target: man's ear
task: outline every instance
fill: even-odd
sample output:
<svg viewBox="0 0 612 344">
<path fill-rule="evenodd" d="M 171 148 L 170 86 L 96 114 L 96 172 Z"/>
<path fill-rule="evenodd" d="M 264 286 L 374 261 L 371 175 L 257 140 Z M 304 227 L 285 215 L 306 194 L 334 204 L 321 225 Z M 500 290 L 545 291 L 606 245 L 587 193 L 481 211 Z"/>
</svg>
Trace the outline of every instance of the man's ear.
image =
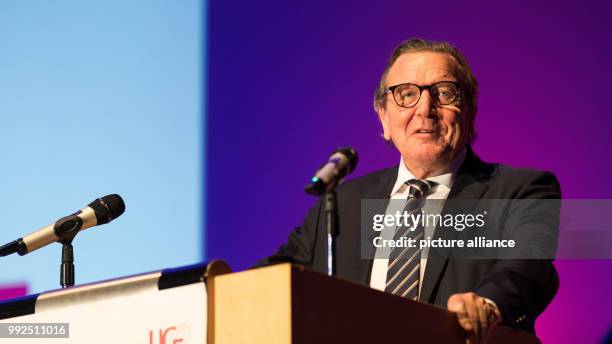
<svg viewBox="0 0 612 344">
<path fill-rule="evenodd" d="M 389 127 L 389 118 L 387 114 L 387 112 L 385 108 L 381 106 L 380 106 L 378 107 L 377 108 L 377 112 L 382 126 L 383 132 L 383 136 L 385 140 L 390 141 L 391 137 Z"/>
</svg>

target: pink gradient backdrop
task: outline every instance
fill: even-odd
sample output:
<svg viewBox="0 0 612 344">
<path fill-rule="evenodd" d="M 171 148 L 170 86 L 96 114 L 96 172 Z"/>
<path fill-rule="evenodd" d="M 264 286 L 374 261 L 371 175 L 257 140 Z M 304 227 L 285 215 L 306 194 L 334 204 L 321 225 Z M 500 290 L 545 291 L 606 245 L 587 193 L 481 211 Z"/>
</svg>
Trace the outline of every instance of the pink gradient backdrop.
<svg viewBox="0 0 612 344">
<path fill-rule="evenodd" d="M 4 285 L 0 285 L 0 301 L 23 296 L 27 295 L 28 291 L 28 287 L 25 283 L 23 284 L 16 284 Z"/>
</svg>

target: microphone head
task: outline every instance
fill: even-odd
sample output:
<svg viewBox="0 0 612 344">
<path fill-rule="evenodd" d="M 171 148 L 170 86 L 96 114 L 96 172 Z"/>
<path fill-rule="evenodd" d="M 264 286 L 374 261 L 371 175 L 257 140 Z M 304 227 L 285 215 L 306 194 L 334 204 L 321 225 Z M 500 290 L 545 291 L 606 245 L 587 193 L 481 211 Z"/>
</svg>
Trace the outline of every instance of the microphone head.
<svg viewBox="0 0 612 344">
<path fill-rule="evenodd" d="M 305 188 L 306 193 L 313 195 L 321 195 L 335 187 L 337 183 L 341 181 L 344 177 L 350 173 L 356 168 L 358 160 L 358 155 L 355 149 L 351 147 L 340 147 L 335 150 L 332 153 L 327 164 L 323 165 Z"/>
<path fill-rule="evenodd" d="M 347 157 L 349 164 L 349 169 L 348 173 L 354 171 L 357 165 L 358 161 L 358 156 L 357 152 L 354 148 L 350 147 L 346 146 L 348 147 L 340 147 L 335 150 L 332 154 L 337 153 L 337 152 L 341 153 Z"/>
<path fill-rule="evenodd" d="M 98 225 L 107 223 L 122 215 L 125 210 L 125 204 L 122 198 L 117 194 L 112 194 L 100 198 L 95 200 L 88 205 L 90 207 L 94 210 L 96 217 Z"/>
</svg>

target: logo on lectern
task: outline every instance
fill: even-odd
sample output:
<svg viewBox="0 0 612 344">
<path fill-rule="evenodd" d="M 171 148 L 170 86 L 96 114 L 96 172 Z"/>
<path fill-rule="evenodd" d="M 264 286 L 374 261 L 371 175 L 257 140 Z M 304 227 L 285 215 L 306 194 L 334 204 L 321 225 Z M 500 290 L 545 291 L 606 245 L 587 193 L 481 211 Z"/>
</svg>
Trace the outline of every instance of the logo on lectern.
<svg viewBox="0 0 612 344">
<path fill-rule="evenodd" d="M 157 330 L 150 330 L 148 333 L 149 340 L 148 344 L 187 344 L 189 337 L 189 326 L 184 324 L 182 325 L 172 326 L 165 328 L 161 328 Z"/>
</svg>

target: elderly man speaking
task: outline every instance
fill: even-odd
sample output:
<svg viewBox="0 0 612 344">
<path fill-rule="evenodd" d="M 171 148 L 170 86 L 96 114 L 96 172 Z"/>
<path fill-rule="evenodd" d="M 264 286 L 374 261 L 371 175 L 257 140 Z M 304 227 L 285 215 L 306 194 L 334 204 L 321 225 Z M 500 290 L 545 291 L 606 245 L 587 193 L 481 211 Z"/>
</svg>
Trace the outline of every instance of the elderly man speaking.
<svg viewBox="0 0 612 344">
<path fill-rule="evenodd" d="M 374 106 L 380 120 L 383 135 L 401 154 L 399 165 L 346 182 L 337 188 L 339 231 L 336 246 L 336 269 L 338 276 L 400 296 L 445 307 L 458 315 L 458 320 L 473 342 L 483 340 L 492 324 L 497 322 L 533 333 L 535 319 L 551 301 L 558 288 L 558 278 L 551 259 L 426 259 L 419 248 L 405 249 L 384 258 L 364 259 L 360 253 L 360 246 L 364 239 L 360 233 L 360 202 L 365 199 L 420 200 L 438 199 L 451 201 L 515 199 L 534 200 L 560 199 L 560 187 L 555 177 L 550 173 L 486 163 L 479 159 L 470 146 L 476 138 L 475 122 L 478 84 L 463 55 L 453 46 L 445 42 L 411 39 L 400 44 L 391 55 L 375 93 Z M 280 260 L 297 262 L 324 272 L 326 265 L 325 216 L 320 202 L 308 214 L 302 226 L 296 228 L 276 254 L 260 262 L 262 266 Z M 551 240 L 555 240 L 559 222 L 528 220 L 538 218 L 536 206 L 519 212 L 507 211 L 497 222 L 503 234 L 510 233 L 515 236 L 529 236 L 535 227 L 539 232 L 550 233 Z M 409 234 L 424 236 L 417 231 Z"/>
</svg>

